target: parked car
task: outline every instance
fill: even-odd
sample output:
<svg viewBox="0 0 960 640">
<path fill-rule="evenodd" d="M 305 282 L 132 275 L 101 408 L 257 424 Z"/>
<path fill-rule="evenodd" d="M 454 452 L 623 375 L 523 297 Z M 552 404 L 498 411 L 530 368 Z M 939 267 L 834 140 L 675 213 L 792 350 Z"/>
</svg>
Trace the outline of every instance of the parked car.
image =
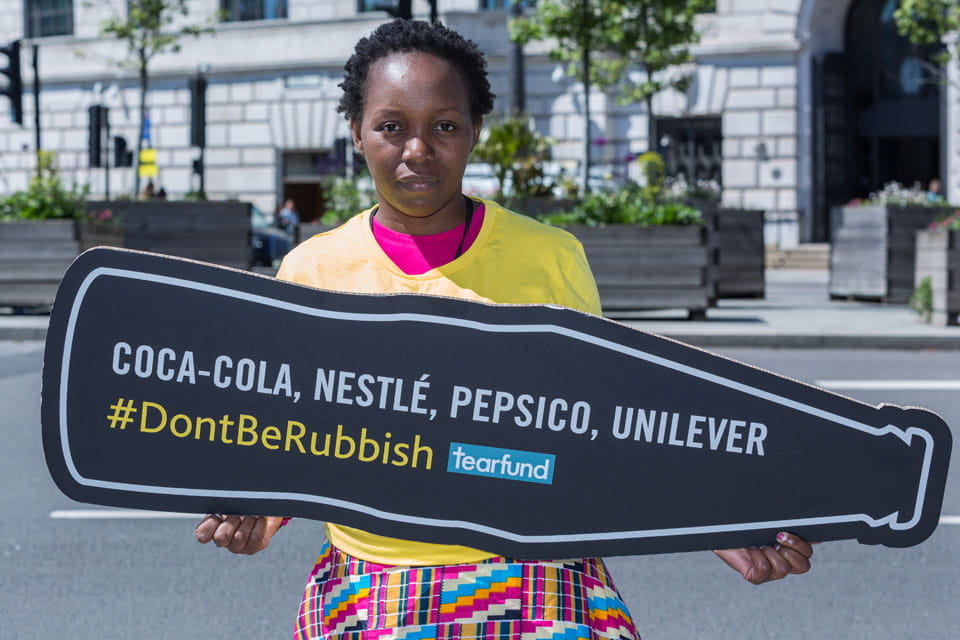
<svg viewBox="0 0 960 640">
<path fill-rule="evenodd" d="M 264 213 L 255 206 L 251 206 L 251 267 L 255 266 L 274 267 L 278 265 L 283 256 L 292 249 L 292 238 L 288 233 L 274 226 L 273 216 Z"/>
</svg>

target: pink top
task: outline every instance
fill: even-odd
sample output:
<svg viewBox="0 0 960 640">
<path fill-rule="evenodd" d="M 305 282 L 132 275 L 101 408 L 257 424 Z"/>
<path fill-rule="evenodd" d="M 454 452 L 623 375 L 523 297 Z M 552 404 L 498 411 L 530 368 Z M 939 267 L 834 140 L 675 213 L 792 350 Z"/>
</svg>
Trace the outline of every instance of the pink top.
<svg viewBox="0 0 960 640">
<path fill-rule="evenodd" d="M 458 248 L 463 238 L 463 253 L 467 250 L 477 238 L 483 223 L 485 209 L 483 203 L 479 203 L 473 213 L 469 230 L 464 238 L 464 223 L 444 232 L 428 235 L 410 235 L 391 230 L 381 225 L 374 215 L 372 227 L 373 233 L 379 245 L 389 258 L 407 275 L 419 275 L 453 261 L 456 257 Z"/>
</svg>

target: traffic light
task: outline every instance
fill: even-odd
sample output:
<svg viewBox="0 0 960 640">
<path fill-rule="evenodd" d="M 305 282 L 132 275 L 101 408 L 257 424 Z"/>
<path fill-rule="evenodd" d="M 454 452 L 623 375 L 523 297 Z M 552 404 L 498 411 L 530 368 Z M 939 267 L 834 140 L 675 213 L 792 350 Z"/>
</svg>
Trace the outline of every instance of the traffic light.
<svg viewBox="0 0 960 640">
<path fill-rule="evenodd" d="M 122 136 L 113 136 L 114 160 L 114 167 L 132 167 L 133 163 L 133 151 L 128 149 L 127 140 Z"/>
<path fill-rule="evenodd" d="M 16 40 L 0 48 L 0 52 L 6 56 L 8 62 L 7 66 L 0 71 L 7 79 L 7 84 L 0 92 L 9 98 L 12 120 L 18 124 L 23 125 L 23 117 L 22 96 L 23 88 L 21 74 L 20 48 L 21 44 L 20 40 Z"/>
<path fill-rule="evenodd" d="M 205 97 L 206 93 L 207 81 L 201 74 L 188 80 L 191 97 L 191 118 L 190 141 L 191 146 L 205 147 L 205 122 L 206 102 Z"/>
<path fill-rule="evenodd" d="M 92 168 L 103 166 L 103 137 L 102 132 L 103 128 L 107 126 L 108 108 L 103 105 L 91 105 L 88 109 L 88 166 Z"/>
<path fill-rule="evenodd" d="M 346 137 L 338 137 L 334 143 L 334 153 L 336 157 L 337 175 L 346 175 L 347 157 L 347 145 L 348 141 Z"/>
<path fill-rule="evenodd" d="M 397 0 L 394 2 L 379 2 L 375 3 L 373 8 L 376 10 L 384 11 L 395 18 L 412 19 L 412 0 Z"/>
</svg>

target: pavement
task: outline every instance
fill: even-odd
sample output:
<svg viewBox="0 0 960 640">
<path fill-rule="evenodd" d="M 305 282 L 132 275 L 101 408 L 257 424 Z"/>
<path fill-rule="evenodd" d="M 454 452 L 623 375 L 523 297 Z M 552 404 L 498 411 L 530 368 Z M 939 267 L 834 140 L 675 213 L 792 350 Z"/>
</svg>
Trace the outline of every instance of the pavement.
<svg viewBox="0 0 960 640">
<path fill-rule="evenodd" d="M 705 320 L 687 320 L 685 311 L 671 310 L 610 314 L 611 318 L 637 329 L 671 338 L 700 347 L 830 348 L 937 350 L 960 349 L 960 327 L 931 325 L 923 322 L 908 306 L 863 301 L 831 300 L 828 293 L 828 272 L 823 270 L 768 269 L 766 273 L 766 291 L 764 299 L 721 299 L 717 307 L 708 309 Z M 17 315 L 0 311 L 0 340 L 41 340 L 45 338 L 48 317 L 45 313 Z"/>
</svg>

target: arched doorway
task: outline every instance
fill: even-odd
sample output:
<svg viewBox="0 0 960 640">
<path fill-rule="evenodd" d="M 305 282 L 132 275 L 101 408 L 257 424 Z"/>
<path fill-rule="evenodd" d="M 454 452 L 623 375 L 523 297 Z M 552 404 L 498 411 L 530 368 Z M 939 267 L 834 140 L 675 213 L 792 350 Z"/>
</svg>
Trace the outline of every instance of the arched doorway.
<svg viewBox="0 0 960 640">
<path fill-rule="evenodd" d="M 941 89 L 932 58 L 938 48 L 915 46 L 898 33 L 893 15 L 900 0 L 852 0 L 844 21 L 842 52 L 834 50 L 814 55 L 813 66 L 812 178 L 813 216 L 810 237 L 814 240 L 829 240 L 829 209 L 855 198 L 864 198 L 892 181 L 908 186 L 918 183 L 925 186 L 932 178 L 941 177 Z"/>
<path fill-rule="evenodd" d="M 904 185 L 927 184 L 931 178 L 940 177 L 940 84 L 930 62 L 935 50 L 914 45 L 898 33 L 893 14 L 899 5 L 899 0 L 857 0 L 851 5 L 846 24 L 847 73 L 852 124 L 851 188 L 855 197 L 863 197 L 893 181 Z"/>
</svg>

